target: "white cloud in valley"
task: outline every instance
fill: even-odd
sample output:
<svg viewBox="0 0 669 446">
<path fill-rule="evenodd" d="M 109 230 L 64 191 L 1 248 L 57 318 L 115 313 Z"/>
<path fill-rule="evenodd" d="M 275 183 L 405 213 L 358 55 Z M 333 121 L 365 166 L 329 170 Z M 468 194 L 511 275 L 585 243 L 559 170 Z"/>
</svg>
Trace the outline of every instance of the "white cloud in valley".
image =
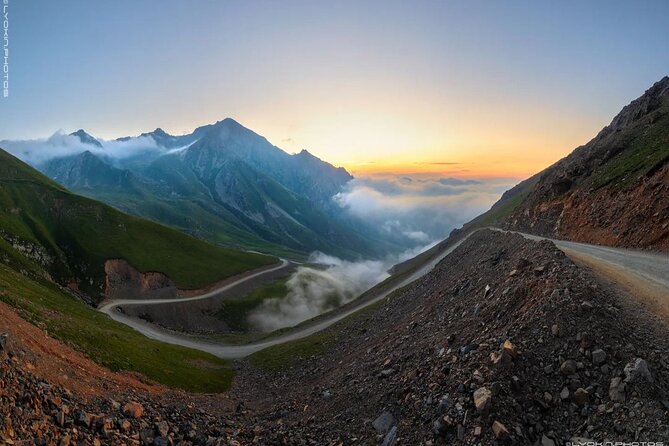
<svg viewBox="0 0 669 446">
<path fill-rule="evenodd" d="M 265 300 L 249 317 L 250 324 L 260 331 L 270 331 L 294 325 L 340 306 L 354 299 L 365 291 L 388 277 L 388 270 L 393 265 L 413 257 L 446 237 L 451 230 L 460 226 L 486 210 L 498 199 L 503 192 L 519 181 L 515 179 L 463 179 L 444 177 L 406 176 L 390 177 L 386 176 L 355 179 L 334 199 L 344 211 L 377 225 L 384 232 L 405 238 L 414 248 L 379 260 L 347 261 L 319 253 L 313 253 L 308 262 L 326 265 L 323 269 L 300 266 L 287 282 L 288 295 Z"/>
<path fill-rule="evenodd" d="M 431 245 L 423 245 L 396 255 L 392 255 L 380 260 L 369 260 L 353 262 L 344 260 L 318 252 L 313 253 L 307 262 L 318 265 L 322 267 L 301 266 L 291 275 L 286 284 L 288 291 L 286 295 L 266 300 L 249 315 L 249 324 L 259 331 L 271 331 L 294 325 L 350 302 L 371 287 L 389 277 L 388 271 L 392 266 L 415 256 Z"/>
</svg>

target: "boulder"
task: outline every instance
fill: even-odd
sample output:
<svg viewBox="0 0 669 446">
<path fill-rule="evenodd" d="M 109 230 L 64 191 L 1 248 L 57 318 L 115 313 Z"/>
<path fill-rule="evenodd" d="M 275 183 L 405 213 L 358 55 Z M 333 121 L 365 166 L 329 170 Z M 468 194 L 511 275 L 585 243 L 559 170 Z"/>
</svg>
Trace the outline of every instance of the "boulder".
<svg viewBox="0 0 669 446">
<path fill-rule="evenodd" d="M 518 359 L 519 355 L 518 351 L 515 345 L 513 344 L 508 340 L 506 340 L 503 345 L 502 347 L 502 351 L 507 354 L 514 359 Z"/>
<path fill-rule="evenodd" d="M 484 413 L 488 411 L 491 407 L 492 403 L 492 394 L 490 390 L 485 387 L 481 387 L 475 391 L 473 395 L 474 403 L 476 408 L 479 413 Z"/>
<path fill-rule="evenodd" d="M 141 418 L 144 414 L 144 409 L 142 405 L 136 402 L 129 402 L 124 405 L 122 410 L 124 414 L 129 417 L 137 418 Z"/>
<path fill-rule="evenodd" d="M 561 374 L 566 375 L 570 375 L 575 374 L 578 368 L 576 361 L 572 360 L 566 360 L 561 364 L 560 369 Z"/>
<path fill-rule="evenodd" d="M 603 364 L 606 360 L 607 355 L 606 354 L 602 349 L 597 349 L 592 351 L 592 362 L 596 365 Z"/>
<path fill-rule="evenodd" d="M 549 438 L 545 435 L 542 435 L 541 444 L 541 446 L 555 446 L 555 441 Z"/>
<path fill-rule="evenodd" d="M 156 422 L 154 428 L 155 426 L 155 430 L 158 435 L 166 438 L 169 432 L 169 425 L 166 421 L 162 421 L 160 422 Z"/>
<path fill-rule="evenodd" d="M 639 382 L 644 380 L 650 383 L 652 383 L 654 380 L 651 373 L 645 360 L 641 358 L 636 358 L 624 367 L 625 382 Z"/>
<path fill-rule="evenodd" d="M 616 377 L 611 380 L 609 388 L 609 398 L 614 402 L 625 403 L 625 389 L 626 385 L 620 377 Z"/>
<path fill-rule="evenodd" d="M 578 388 L 574 393 L 574 401 L 579 405 L 584 405 L 588 403 L 589 401 L 589 394 L 586 390 L 582 388 Z"/>
<path fill-rule="evenodd" d="M 382 446 L 393 446 L 395 443 L 397 439 L 397 426 L 393 426 L 391 430 L 387 433 L 382 444 Z"/>
<path fill-rule="evenodd" d="M 510 434 L 508 430 L 505 425 L 498 421 L 495 421 L 492 426 L 492 428 L 495 438 L 499 440 L 505 440 L 509 438 Z"/>
</svg>

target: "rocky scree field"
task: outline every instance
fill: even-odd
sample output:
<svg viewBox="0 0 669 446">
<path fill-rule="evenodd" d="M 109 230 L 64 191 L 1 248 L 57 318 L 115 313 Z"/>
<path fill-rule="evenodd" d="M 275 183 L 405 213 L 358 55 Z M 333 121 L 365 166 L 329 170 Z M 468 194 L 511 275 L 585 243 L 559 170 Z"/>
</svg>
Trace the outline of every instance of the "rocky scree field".
<svg viewBox="0 0 669 446">
<path fill-rule="evenodd" d="M 550 242 L 531 242 L 519 236 L 486 230 L 475 233 L 425 277 L 389 297 L 385 302 L 351 317 L 315 337 L 284 346 L 279 354 L 270 350 L 255 354 L 239 376 L 232 393 L 251 401 L 263 423 L 257 429 L 265 444 L 374 444 L 393 445 L 496 444 L 561 445 L 572 438 L 658 441 L 669 438 L 667 382 L 669 378 L 668 342 L 660 322 L 626 296 L 597 281 L 590 272 L 577 266 Z"/>
</svg>

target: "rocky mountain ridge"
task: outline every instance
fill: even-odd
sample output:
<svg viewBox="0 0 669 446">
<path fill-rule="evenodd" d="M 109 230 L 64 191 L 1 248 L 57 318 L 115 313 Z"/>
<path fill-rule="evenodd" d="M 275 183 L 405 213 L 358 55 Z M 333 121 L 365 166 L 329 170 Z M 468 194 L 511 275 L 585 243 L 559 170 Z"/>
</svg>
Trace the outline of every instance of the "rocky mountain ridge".
<svg viewBox="0 0 669 446">
<path fill-rule="evenodd" d="M 514 193 L 521 201 L 501 222 L 505 227 L 552 237 L 606 245 L 663 250 L 669 250 L 669 141 L 669 77 L 664 77 L 638 98 L 625 107 L 595 138 L 531 179 L 530 183 L 521 184 Z"/>
<path fill-rule="evenodd" d="M 118 140 L 124 144 L 136 146 L 127 158 L 117 159 L 103 149 L 53 159 L 37 166 L 42 172 L 74 191 L 106 202 L 126 212 L 163 223 L 216 243 L 285 255 L 302 256 L 316 250 L 348 258 L 377 256 L 402 248 L 401 241 L 395 240 L 363 221 L 344 216 L 332 199 L 353 177 L 344 168 L 337 168 L 304 150 L 297 154 L 288 154 L 251 130 L 229 118 L 213 124 L 199 127 L 187 135 L 173 136 L 159 128 L 136 137 L 125 137 Z"/>
</svg>

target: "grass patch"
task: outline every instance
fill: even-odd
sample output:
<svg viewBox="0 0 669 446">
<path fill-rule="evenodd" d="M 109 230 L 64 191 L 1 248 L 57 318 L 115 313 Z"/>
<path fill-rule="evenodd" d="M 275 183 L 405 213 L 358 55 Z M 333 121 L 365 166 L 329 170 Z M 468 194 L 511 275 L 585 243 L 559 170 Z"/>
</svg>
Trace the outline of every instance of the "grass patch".
<svg viewBox="0 0 669 446">
<path fill-rule="evenodd" d="M 250 331 L 248 320 L 249 314 L 267 299 L 285 297 L 288 291 L 286 284 L 287 278 L 283 278 L 257 288 L 244 296 L 225 299 L 222 303 L 221 307 L 213 314 L 218 318 L 226 322 L 232 331 L 245 332 Z"/>
<path fill-rule="evenodd" d="M 26 320 L 46 328 L 50 336 L 65 342 L 100 364 L 114 371 L 131 371 L 138 372 L 153 380 L 169 386 L 195 392 L 222 392 L 230 388 L 234 375 L 227 362 L 210 354 L 152 340 L 96 311 L 49 283 L 28 279 L 4 265 L 0 265 L 0 300 L 17 309 Z"/>
<path fill-rule="evenodd" d="M 335 341 L 334 335 L 329 332 L 321 332 L 305 338 L 283 344 L 273 346 L 255 353 L 248 358 L 252 365 L 262 370 L 269 371 L 276 371 L 288 368 L 292 366 L 300 360 L 324 353 L 328 347 Z"/>
<path fill-rule="evenodd" d="M 640 177 L 646 175 L 654 169 L 669 161 L 669 112 L 660 118 L 658 122 L 653 123 L 630 142 L 628 148 L 613 158 L 600 169 L 593 174 L 592 181 L 592 187 L 596 189 L 606 186 L 610 186 L 619 190 L 631 185 Z"/>
<path fill-rule="evenodd" d="M 476 219 L 472 221 L 472 228 L 477 228 L 490 226 L 501 221 L 512 214 L 520 205 L 528 195 L 530 191 L 523 191 L 514 196 L 499 206 L 491 208 L 491 209 Z"/>
</svg>

